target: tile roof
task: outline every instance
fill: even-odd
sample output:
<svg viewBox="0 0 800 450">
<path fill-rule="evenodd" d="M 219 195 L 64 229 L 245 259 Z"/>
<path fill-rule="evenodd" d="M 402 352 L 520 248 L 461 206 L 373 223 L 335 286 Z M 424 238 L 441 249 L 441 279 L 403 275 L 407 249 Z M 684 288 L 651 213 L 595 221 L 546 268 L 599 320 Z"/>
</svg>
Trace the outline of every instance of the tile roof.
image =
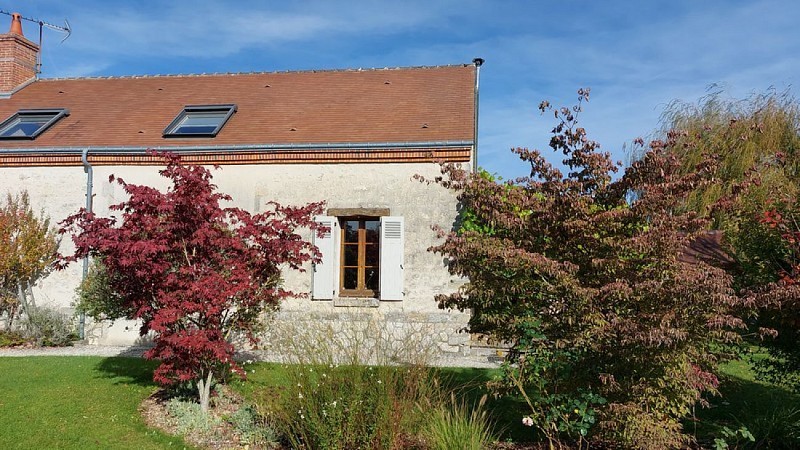
<svg viewBox="0 0 800 450">
<path fill-rule="evenodd" d="M 686 263 L 695 264 L 702 262 L 725 269 L 730 269 L 736 265 L 736 260 L 725 250 L 724 239 L 724 233 L 719 230 L 710 230 L 698 236 L 689 243 L 678 259 Z"/>
<path fill-rule="evenodd" d="M 456 141 L 472 141 L 474 132 L 474 94 L 475 66 L 466 65 L 379 69 L 230 74 L 87 78 L 43 79 L 30 84 L 6 99 L 0 99 L 0 122 L 21 109 L 46 108 L 68 108 L 71 113 L 34 140 L 0 140 L 0 149 L 38 149 L 76 147 L 139 147 L 309 144 Z M 237 104 L 237 111 L 216 137 L 163 138 L 163 130 L 186 105 L 225 104 Z"/>
</svg>

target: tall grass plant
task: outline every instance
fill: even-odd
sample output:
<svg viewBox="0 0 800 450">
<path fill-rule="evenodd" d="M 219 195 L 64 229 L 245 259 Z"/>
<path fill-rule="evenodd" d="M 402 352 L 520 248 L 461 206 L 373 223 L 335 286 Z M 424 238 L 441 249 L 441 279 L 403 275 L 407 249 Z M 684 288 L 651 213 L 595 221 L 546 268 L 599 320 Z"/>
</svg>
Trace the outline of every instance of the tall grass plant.
<svg viewBox="0 0 800 450">
<path fill-rule="evenodd" d="M 425 417 L 419 405 L 438 405 L 442 396 L 435 370 L 426 366 L 433 354 L 428 338 L 431 334 L 422 329 L 406 329 L 400 339 L 392 325 L 376 316 L 354 316 L 333 322 L 308 322 L 306 327 L 289 324 L 274 332 L 271 341 L 285 351 L 287 387 L 278 393 L 266 389 L 254 395 L 260 412 L 266 416 L 292 448 L 327 449 L 344 449 L 363 448 L 386 449 L 403 447 L 420 433 Z"/>
</svg>

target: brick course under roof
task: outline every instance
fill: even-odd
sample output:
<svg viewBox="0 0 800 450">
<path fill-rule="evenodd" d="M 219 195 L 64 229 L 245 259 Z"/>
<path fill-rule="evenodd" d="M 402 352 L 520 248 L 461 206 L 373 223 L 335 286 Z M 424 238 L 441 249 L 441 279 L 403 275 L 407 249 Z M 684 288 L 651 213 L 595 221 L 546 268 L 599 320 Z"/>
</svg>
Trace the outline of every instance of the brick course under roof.
<svg viewBox="0 0 800 450">
<path fill-rule="evenodd" d="M 457 141 L 471 141 L 474 136 L 474 98 L 475 66 L 469 65 L 383 69 L 232 74 L 155 76 L 106 78 L 44 79 L 26 86 L 8 99 L 0 99 L 0 122 L 21 109 L 46 108 L 67 108 L 71 113 L 34 140 L 0 140 L 0 149 L 87 147 L 139 147 L 253 145 Z M 163 138 L 163 130 L 186 105 L 225 104 L 236 103 L 238 110 L 216 137 Z"/>
</svg>

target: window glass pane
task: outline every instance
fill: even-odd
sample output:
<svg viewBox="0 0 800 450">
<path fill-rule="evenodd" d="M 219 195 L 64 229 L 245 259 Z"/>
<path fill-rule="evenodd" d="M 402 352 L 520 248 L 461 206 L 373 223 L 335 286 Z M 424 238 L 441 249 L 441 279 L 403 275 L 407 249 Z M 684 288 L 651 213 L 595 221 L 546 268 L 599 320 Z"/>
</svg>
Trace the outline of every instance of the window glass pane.
<svg viewBox="0 0 800 450">
<path fill-rule="evenodd" d="M 365 286 L 366 288 L 374 291 L 378 291 L 379 281 L 379 273 L 378 269 L 372 268 L 368 268 L 370 269 L 365 269 Z"/>
<path fill-rule="evenodd" d="M 347 266 L 358 267 L 358 244 L 349 244 L 344 246 L 344 265 Z"/>
<path fill-rule="evenodd" d="M 228 112 L 189 112 L 181 123 L 184 126 L 217 126 L 222 121 Z"/>
<path fill-rule="evenodd" d="M 5 137 L 24 137 L 33 135 L 43 126 L 54 117 L 57 115 L 55 114 L 49 114 L 45 115 L 41 114 L 21 114 L 0 131 L 0 136 Z"/>
<path fill-rule="evenodd" d="M 379 257 L 378 244 L 366 244 L 365 249 L 365 262 L 366 266 L 374 267 L 378 266 Z"/>
<path fill-rule="evenodd" d="M 345 232 L 344 241 L 347 243 L 358 243 L 358 233 L 359 221 L 346 221 L 344 228 Z"/>
<path fill-rule="evenodd" d="M 179 115 L 175 122 L 165 131 L 165 135 L 215 135 L 230 115 L 235 110 L 235 106 L 222 106 L 219 108 L 207 109 L 203 107 L 191 107 L 187 106 Z"/>
<path fill-rule="evenodd" d="M 173 132 L 180 134 L 206 134 L 213 133 L 222 122 L 228 112 L 187 112 L 186 115 Z"/>
<path fill-rule="evenodd" d="M 43 125 L 38 123 L 29 123 L 15 122 L 17 123 L 10 124 L 7 128 L 3 130 L 1 135 L 4 137 L 18 137 L 31 136 Z"/>
<path fill-rule="evenodd" d="M 358 268 L 345 268 L 344 270 L 343 289 L 357 289 L 357 282 Z"/>
<path fill-rule="evenodd" d="M 375 242 L 375 243 L 379 242 L 379 237 L 380 221 L 374 220 L 365 221 L 366 235 L 366 241 L 369 242 Z"/>
</svg>

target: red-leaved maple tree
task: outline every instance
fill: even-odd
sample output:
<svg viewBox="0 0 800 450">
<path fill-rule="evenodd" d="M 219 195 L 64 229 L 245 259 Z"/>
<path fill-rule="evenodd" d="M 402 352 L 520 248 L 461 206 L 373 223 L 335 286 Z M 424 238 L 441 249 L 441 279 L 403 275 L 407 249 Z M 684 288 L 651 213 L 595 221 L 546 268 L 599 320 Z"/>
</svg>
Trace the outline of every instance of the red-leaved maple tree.
<svg viewBox="0 0 800 450">
<path fill-rule="evenodd" d="M 231 200 L 228 195 L 217 192 L 209 170 L 201 166 L 182 165 L 179 156 L 164 153 L 166 167 L 159 173 L 173 183 L 164 193 L 152 187 L 130 184 L 112 175 L 109 180 L 120 184 L 129 196 L 127 201 L 110 207 L 121 216 L 104 218 L 82 210 L 62 221 L 61 233 L 71 233 L 76 253 L 62 259 L 65 264 L 88 255 L 99 260 L 106 269 L 108 282 L 117 304 L 112 309 L 116 318 L 141 319 L 141 335 L 154 332 L 155 345 L 144 357 L 161 361 L 153 379 L 164 386 L 190 381 L 196 383 L 204 412 L 208 407 L 211 380 L 231 372 L 244 374 L 234 359 L 233 338 L 244 336 L 255 342 L 254 331 L 264 312 L 277 307 L 282 300 L 297 295 L 281 287 L 281 268 L 302 270 L 302 263 L 316 260 L 320 253 L 296 231 L 302 228 L 317 229 L 312 217 L 321 211 L 321 202 L 298 207 L 285 207 L 272 202 L 268 211 L 253 215 L 241 209 L 220 207 L 220 202 Z"/>
</svg>

